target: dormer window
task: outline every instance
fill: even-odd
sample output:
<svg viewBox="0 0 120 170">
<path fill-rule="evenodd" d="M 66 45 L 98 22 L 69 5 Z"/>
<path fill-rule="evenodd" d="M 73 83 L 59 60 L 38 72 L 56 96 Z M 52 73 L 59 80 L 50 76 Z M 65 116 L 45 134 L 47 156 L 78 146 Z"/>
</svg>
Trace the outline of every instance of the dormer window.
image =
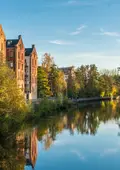
<svg viewBox="0 0 120 170">
<path fill-rule="evenodd" d="M 7 45 L 11 45 L 12 41 L 8 41 L 7 44 Z"/>
</svg>

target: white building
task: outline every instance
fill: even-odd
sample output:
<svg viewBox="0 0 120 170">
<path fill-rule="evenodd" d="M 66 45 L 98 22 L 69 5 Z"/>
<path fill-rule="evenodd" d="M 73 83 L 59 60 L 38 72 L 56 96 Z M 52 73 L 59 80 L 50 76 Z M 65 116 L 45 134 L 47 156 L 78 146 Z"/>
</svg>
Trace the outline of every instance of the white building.
<svg viewBox="0 0 120 170">
<path fill-rule="evenodd" d="M 37 99 L 37 61 L 38 59 L 36 50 L 35 45 L 32 45 L 32 48 L 26 48 L 25 51 L 25 91 L 26 99 L 31 100 Z"/>
</svg>

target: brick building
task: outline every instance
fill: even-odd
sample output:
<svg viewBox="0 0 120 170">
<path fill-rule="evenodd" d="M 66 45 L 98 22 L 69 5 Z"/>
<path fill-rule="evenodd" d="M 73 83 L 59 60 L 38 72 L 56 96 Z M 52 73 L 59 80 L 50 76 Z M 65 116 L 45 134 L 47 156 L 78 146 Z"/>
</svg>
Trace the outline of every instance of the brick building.
<svg viewBox="0 0 120 170">
<path fill-rule="evenodd" d="M 10 39 L 6 41 L 6 49 L 7 47 L 6 51 L 7 59 L 8 66 L 14 70 L 16 75 L 18 87 L 24 92 L 25 88 L 24 90 L 25 75 L 24 77 L 25 71 L 25 50 L 21 35 L 20 36 L 19 34 L 18 39 Z"/>
<path fill-rule="evenodd" d="M 25 137 L 25 152 L 26 166 L 31 166 L 33 170 L 34 168 L 36 163 L 38 152 L 38 143 L 37 134 L 37 130 L 35 127 L 32 132 L 30 133 L 32 134 L 26 134 Z"/>
<path fill-rule="evenodd" d="M 74 79 L 75 75 L 75 71 L 74 66 L 70 66 L 72 67 L 68 67 L 58 68 L 64 73 L 64 77 L 65 81 L 68 81 L 69 76 L 73 77 Z"/>
<path fill-rule="evenodd" d="M 26 48 L 25 51 L 25 87 L 26 99 L 37 99 L 37 61 L 38 59 L 36 50 L 35 45 L 32 45 L 32 48 Z"/>
<path fill-rule="evenodd" d="M 0 62 L 3 62 L 1 63 L 6 62 L 6 38 L 1 24 L 0 27 Z"/>
</svg>

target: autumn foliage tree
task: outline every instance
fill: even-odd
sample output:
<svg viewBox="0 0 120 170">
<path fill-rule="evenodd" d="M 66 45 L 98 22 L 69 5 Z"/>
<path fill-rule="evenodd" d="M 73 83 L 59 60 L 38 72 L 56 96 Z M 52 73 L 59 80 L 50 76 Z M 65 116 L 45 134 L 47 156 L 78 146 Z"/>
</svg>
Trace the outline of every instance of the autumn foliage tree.
<svg viewBox="0 0 120 170">
<path fill-rule="evenodd" d="M 66 83 L 64 79 L 64 74 L 63 72 L 59 70 L 59 68 L 55 65 L 53 57 L 51 57 L 51 55 L 47 53 L 45 53 L 42 59 L 42 63 L 41 67 L 38 68 L 38 95 L 42 97 L 45 96 L 43 97 L 52 96 L 59 96 L 59 94 L 64 94 L 64 92 L 66 88 Z"/>
<path fill-rule="evenodd" d="M 18 88 L 17 83 L 14 72 L 5 65 L 1 64 L 0 65 L 0 115 L 3 116 L 10 116 L 10 117 L 14 116 L 19 115 L 19 117 L 28 111 L 28 108 L 22 91 Z"/>
<path fill-rule="evenodd" d="M 50 54 L 46 53 L 45 53 L 42 59 L 42 67 L 45 72 L 47 75 L 48 83 L 52 96 L 59 96 L 57 95 L 62 94 L 66 95 L 71 98 L 93 97 L 111 97 L 120 94 L 120 77 L 117 71 L 115 70 L 110 71 L 106 69 L 102 70 L 103 71 L 98 71 L 98 69 L 95 64 L 87 65 L 83 65 L 74 70 L 74 76 L 71 74 L 67 75 L 68 77 L 67 81 L 65 81 L 65 76 L 63 72 L 61 71 L 60 70 L 55 63 L 53 58 Z M 39 89 L 39 84 L 38 87 Z"/>
<path fill-rule="evenodd" d="M 52 56 L 50 54 L 46 53 L 43 55 L 42 62 L 42 67 L 48 75 L 51 70 L 52 65 L 54 64 L 54 60 Z"/>
<path fill-rule="evenodd" d="M 49 74 L 49 82 L 50 86 L 53 96 L 58 96 L 59 94 L 63 94 L 66 88 L 66 83 L 64 79 L 64 73 L 58 69 L 58 67 L 54 64 L 53 66 L 52 64 L 51 70 Z"/>
</svg>

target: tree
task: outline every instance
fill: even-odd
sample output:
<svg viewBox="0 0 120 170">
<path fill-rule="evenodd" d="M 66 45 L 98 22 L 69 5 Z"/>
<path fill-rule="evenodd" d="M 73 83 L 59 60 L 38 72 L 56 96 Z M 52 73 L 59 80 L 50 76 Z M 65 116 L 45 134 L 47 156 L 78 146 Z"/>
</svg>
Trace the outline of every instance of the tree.
<svg viewBox="0 0 120 170">
<path fill-rule="evenodd" d="M 28 111 L 28 108 L 22 91 L 18 88 L 17 83 L 14 72 L 5 65 L 1 64 L 0 65 L 0 115 L 3 116 L 10 116 L 10 117 L 14 116 L 19 115 L 19 119 L 20 117 L 20 116 L 24 115 L 24 113 Z"/>
<path fill-rule="evenodd" d="M 74 77 L 70 74 L 69 73 L 67 85 L 68 97 L 73 98 L 77 98 L 78 96 L 79 91 L 80 89 L 80 85 L 77 80 L 76 77 Z"/>
<path fill-rule="evenodd" d="M 42 66 L 46 72 L 47 73 L 49 73 L 51 69 L 51 67 L 54 63 L 53 57 L 51 57 L 51 55 L 47 53 L 45 53 L 42 59 Z"/>
<path fill-rule="evenodd" d="M 81 97 L 87 97 L 98 96 L 99 94 L 99 89 L 98 91 L 99 87 L 98 89 L 99 85 L 99 73 L 96 66 L 94 65 L 88 65 L 84 66 L 82 65 L 81 67 L 76 70 L 76 78 L 80 86 L 80 90 L 79 95 Z"/>
<path fill-rule="evenodd" d="M 51 93 L 48 80 L 48 76 L 44 69 L 42 68 L 44 67 L 39 66 L 38 69 L 37 84 L 38 90 L 37 88 L 38 92 L 38 97 L 40 98 L 47 97 L 51 95 Z"/>
<path fill-rule="evenodd" d="M 66 83 L 64 79 L 64 73 L 60 71 L 56 65 L 54 65 L 56 64 L 52 65 L 51 70 L 49 74 L 49 83 L 53 96 L 58 96 L 59 94 L 63 94 L 66 88 Z"/>
<path fill-rule="evenodd" d="M 104 74 L 100 76 L 99 81 L 100 96 L 102 97 L 107 96 L 111 96 L 113 85 L 113 81 L 112 77 L 107 74 Z"/>
</svg>

